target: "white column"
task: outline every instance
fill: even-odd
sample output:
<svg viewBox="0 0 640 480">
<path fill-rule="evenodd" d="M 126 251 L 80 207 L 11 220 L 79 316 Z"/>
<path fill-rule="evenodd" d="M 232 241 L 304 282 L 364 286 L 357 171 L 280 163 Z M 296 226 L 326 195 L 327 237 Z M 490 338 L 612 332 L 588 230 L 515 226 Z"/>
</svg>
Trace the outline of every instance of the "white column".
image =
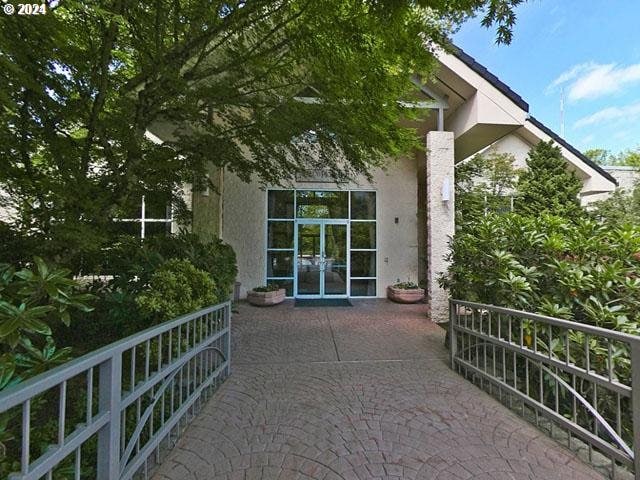
<svg viewBox="0 0 640 480">
<path fill-rule="evenodd" d="M 444 322 L 448 320 L 448 293 L 439 287 L 437 280 L 438 274 L 445 271 L 449 265 L 444 258 L 448 251 L 448 244 L 455 231 L 454 166 L 454 132 L 432 131 L 427 134 L 426 140 L 427 224 L 427 290 L 426 294 L 429 307 L 429 318 L 436 322 Z"/>
</svg>

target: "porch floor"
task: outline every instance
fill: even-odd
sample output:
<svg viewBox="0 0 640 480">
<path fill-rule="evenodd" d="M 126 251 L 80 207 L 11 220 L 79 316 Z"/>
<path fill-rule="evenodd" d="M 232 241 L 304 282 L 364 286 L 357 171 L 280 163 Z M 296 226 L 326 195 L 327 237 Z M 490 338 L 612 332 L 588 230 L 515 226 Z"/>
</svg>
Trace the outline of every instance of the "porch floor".
<svg viewBox="0 0 640 480">
<path fill-rule="evenodd" d="M 600 474 L 553 440 L 451 370 L 447 364 L 447 351 L 443 346 L 444 330 L 425 319 L 425 305 L 397 305 L 384 300 L 353 300 L 354 307 L 294 308 L 291 300 L 271 308 L 257 308 L 242 303 L 233 318 L 232 375 L 191 424 L 156 474 L 154 480 L 217 479 L 457 479 L 601 479 Z"/>
</svg>

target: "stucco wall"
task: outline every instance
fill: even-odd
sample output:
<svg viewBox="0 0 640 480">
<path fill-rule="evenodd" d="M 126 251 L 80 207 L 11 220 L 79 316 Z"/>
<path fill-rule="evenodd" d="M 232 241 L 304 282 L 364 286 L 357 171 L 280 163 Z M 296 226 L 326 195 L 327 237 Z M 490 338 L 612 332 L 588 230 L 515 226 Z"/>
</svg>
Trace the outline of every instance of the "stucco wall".
<svg viewBox="0 0 640 480">
<path fill-rule="evenodd" d="M 633 190 L 636 183 L 640 181 L 640 169 L 635 167 L 627 166 L 603 166 L 603 169 L 609 173 L 617 180 L 619 185 L 618 188 L 629 191 Z"/>
<path fill-rule="evenodd" d="M 485 152 L 510 153 L 515 157 L 514 166 L 517 168 L 526 168 L 526 161 L 529 151 L 534 146 L 517 134 L 509 134 L 487 148 Z M 574 172 L 583 182 L 583 188 L 581 194 L 582 195 L 590 188 L 587 184 L 588 178 L 582 171 L 572 168 L 571 164 L 567 161 L 568 168 Z M 585 204 L 589 202 L 591 197 L 595 197 L 597 195 L 581 196 L 582 203 Z M 609 195 L 603 194 L 603 198 Z"/>
<path fill-rule="evenodd" d="M 635 167 L 625 166 L 603 166 L 603 169 L 612 175 L 618 182 L 618 189 L 622 189 L 629 192 L 633 189 L 635 184 L 640 181 L 640 169 Z M 609 195 L 608 192 L 604 194 L 599 194 L 586 197 L 587 203 L 593 203 L 593 202 L 606 199 Z"/>
<path fill-rule="evenodd" d="M 266 263 L 265 251 L 266 245 L 266 194 L 257 183 L 247 184 L 240 180 L 236 175 L 225 172 L 224 177 L 222 217 L 222 229 L 221 236 L 224 241 L 231 245 L 236 254 L 238 265 L 238 272 L 237 281 L 241 283 L 241 298 L 246 297 L 246 290 L 264 284 Z"/>
<path fill-rule="evenodd" d="M 390 160 L 386 171 L 377 170 L 373 173 L 371 184 L 362 178 L 356 183 L 340 186 L 346 190 L 366 189 L 377 191 L 377 275 L 377 296 L 382 297 L 386 295 L 386 286 L 397 281 L 418 281 L 417 184 L 417 164 L 415 158 Z M 223 194 L 222 238 L 233 247 L 238 258 L 238 281 L 242 283 L 240 294 L 244 299 L 247 290 L 265 282 L 266 257 L 266 223 L 267 195 L 257 182 L 246 184 L 235 175 L 225 171 Z M 331 183 L 296 182 L 291 188 L 310 189 L 333 189 L 338 187 Z"/>
<path fill-rule="evenodd" d="M 514 166 L 517 168 L 526 168 L 526 161 L 528 153 L 532 146 L 530 145 L 520 137 L 514 134 L 510 134 L 495 143 L 488 148 L 488 152 L 503 153 L 507 153 L 512 154 L 515 158 Z"/>
<path fill-rule="evenodd" d="M 454 178 L 454 141 L 453 132 L 433 131 L 427 134 L 426 141 L 426 174 L 427 202 L 427 251 L 428 255 L 427 278 L 427 296 L 429 307 L 429 316 L 432 321 L 439 322 L 445 322 L 448 318 L 448 292 L 440 288 L 437 280 L 439 275 L 447 270 L 449 263 L 444 259 L 449 252 L 448 241 L 455 233 L 455 203 L 453 182 Z"/>
<path fill-rule="evenodd" d="M 15 221 L 16 212 L 10 201 L 10 196 L 4 191 L 0 189 L 0 222 L 11 223 Z"/>
<path fill-rule="evenodd" d="M 220 191 L 222 187 L 221 182 L 221 171 L 216 167 L 211 164 L 208 168 L 208 178 L 213 186 L 203 191 L 194 191 L 192 199 L 192 232 L 204 239 L 219 235 L 221 214 L 220 216 L 221 200 Z"/>
</svg>

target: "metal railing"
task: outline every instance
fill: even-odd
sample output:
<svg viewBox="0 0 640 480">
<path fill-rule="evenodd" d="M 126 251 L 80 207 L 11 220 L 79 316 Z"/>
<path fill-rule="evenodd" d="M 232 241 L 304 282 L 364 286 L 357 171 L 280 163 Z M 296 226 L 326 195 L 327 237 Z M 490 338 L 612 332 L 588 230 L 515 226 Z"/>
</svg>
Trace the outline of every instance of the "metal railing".
<svg viewBox="0 0 640 480">
<path fill-rule="evenodd" d="M 83 356 L 0 393 L 0 415 L 14 415 L 21 428 L 17 439 L 20 443 L 19 471 L 10 475 L 8 479 L 19 480 L 63 478 L 109 480 L 148 477 L 149 471 L 173 445 L 186 425 L 223 380 L 230 374 L 230 333 L 231 305 L 227 302 L 186 315 L 151 328 Z M 43 428 L 46 423 L 53 437 L 47 449 L 32 444 L 30 439 L 35 429 Z M 55 427 L 51 428 L 51 420 L 57 418 Z"/>
<path fill-rule="evenodd" d="M 635 472 L 635 478 L 640 478 L 640 343 L 640 337 L 594 326 L 501 307 L 451 299 L 449 328 L 451 367 L 499 398 L 512 408 L 540 426 L 543 422 L 554 437 L 566 440 L 570 448 L 586 452 L 585 459 L 597 463 L 594 458 L 607 460 L 609 472 L 614 479 L 625 473 Z"/>
</svg>

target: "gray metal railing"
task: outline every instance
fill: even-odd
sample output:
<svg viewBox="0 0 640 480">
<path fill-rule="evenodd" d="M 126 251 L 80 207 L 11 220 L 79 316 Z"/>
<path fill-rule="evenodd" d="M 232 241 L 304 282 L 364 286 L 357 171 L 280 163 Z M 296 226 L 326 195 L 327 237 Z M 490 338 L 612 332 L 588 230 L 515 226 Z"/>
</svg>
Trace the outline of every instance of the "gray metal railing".
<svg viewBox="0 0 640 480">
<path fill-rule="evenodd" d="M 585 449 L 588 460 L 608 458 L 611 477 L 616 478 L 624 473 L 635 472 L 635 479 L 640 477 L 640 337 L 594 326 L 501 307 L 451 299 L 449 328 L 451 367 L 498 397 L 513 409 L 540 425 L 544 421 L 553 436 L 566 439 L 569 447 L 575 450 Z M 558 434 L 558 426 L 565 436 Z"/>
<path fill-rule="evenodd" d="M 20 471 L 10 475 L 9 480 L 51 479 L 60 476 L 77 479 L 88 478 L 101 480 L 130 479 L 148 475 L 149 471 L 173 445 L 186 425 L 223 380 L 230 374 L 230 332 L 231 306 L 229 302 L 198 311 L 161 324 L 76 359 L 0 393 L 0 414 L 13 414 L 20 419 Z M 30 444 L 31 433 L 57 417 L 53 437 L 47 449 Z M 46 411 L 37 418 L 36 411 L 43 412 L 43 404 Z"/>
</svg>

